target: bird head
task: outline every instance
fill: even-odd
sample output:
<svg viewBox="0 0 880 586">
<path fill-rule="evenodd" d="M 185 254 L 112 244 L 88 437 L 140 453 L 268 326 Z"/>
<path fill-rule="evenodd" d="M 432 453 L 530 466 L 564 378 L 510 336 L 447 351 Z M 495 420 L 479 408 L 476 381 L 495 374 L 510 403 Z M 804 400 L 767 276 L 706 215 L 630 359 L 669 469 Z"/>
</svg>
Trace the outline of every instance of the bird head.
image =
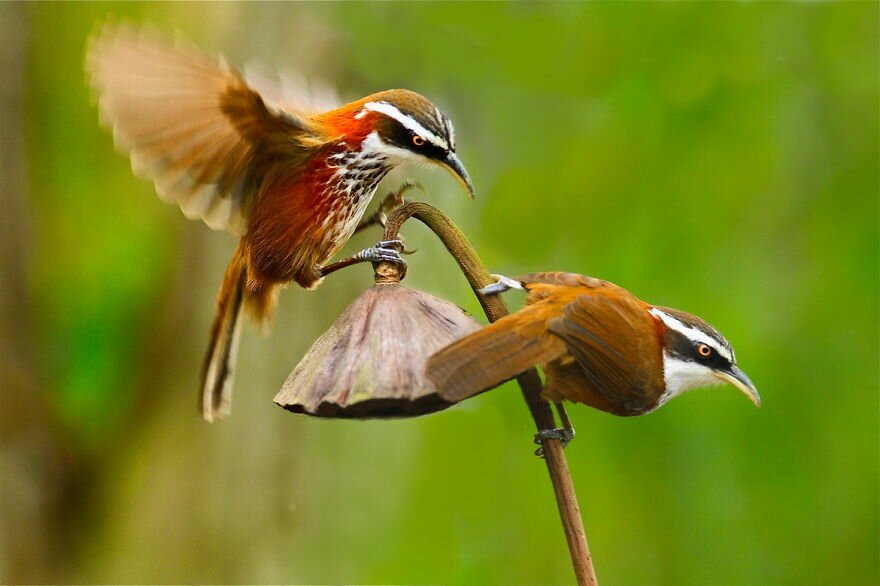
<svg viewBox="0 0 880 586">
<path fill-rule="evenodd" d="M 755 386 L 746 374 L 737 366 L 734 352 L 730 344 L 719 331 L 699 317 L 680 311 L 663 307 L 652 307 L 649 312 L 661 323 L 663 344 L 663 365 L 666 390 L 661 403 L 693 388 L 723 383 L 729 383 L 745 394 L 756 406 L 761 406 L 761 399 Z"/>
<path fill-rule="evenodd" d="M 453 126 L 447 116 L 426 98 L 412 91 L 399 89 L 381 92 L 359 100 L 350 111 L 354 119 L 366 125 L 369 131 L 365 136 L 362 146 L 362 150 L 374 152 L 394 165 L 406 162 L 423 163 L 443 167 L 456 178 L 472 199 L 474 195 L 474 189 L 468 174 L 455 152 L 455 142 Z"/>
</svg>

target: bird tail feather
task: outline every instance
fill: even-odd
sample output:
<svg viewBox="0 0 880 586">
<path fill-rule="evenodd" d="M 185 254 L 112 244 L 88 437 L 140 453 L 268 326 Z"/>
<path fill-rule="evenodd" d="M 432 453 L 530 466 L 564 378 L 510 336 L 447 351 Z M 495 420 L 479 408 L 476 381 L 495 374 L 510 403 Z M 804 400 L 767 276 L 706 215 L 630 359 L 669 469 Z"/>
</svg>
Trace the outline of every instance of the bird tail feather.
<svg viewBox="0 0 880 586">
<path fill-rule="evenodd" d="M 234 371 L 240 333 L 245 294 L 246 264 L 241 244 L 228 266 L 217 298 L 216 313 L 212 328 L 207 352 L 203 363 L 201 393 L 201 413 L 205 420 L 210 421 L 230 414 Z"/>
<path fill-rule="evenodd" d="M 523 321 L 530 321 L 528 316 L 522 314 L 533 313 L 527 308 L 517 314 L 505 317 L 453 343 L 432 356 L 426 366 L 426 373 L 442 397 L 451 402 L 457 402 L 492 388 L 539 364 L 543 364 L 559 356 L 565 350 L 562 342 L 554 336 L 546 334 L 544 328 L 523 327 Z"/>
</svg>

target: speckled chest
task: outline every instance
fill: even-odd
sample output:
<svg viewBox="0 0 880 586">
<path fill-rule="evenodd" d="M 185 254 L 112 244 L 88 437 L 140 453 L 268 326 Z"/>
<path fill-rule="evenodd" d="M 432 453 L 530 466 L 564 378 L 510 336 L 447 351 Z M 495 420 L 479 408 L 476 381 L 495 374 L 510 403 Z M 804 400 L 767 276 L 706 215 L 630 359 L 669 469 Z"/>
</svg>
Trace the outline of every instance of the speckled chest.
<svg viewBox="0 0 880 586">
<path fill-rule="evenodd" d="M 330 203 L 330 207 L 322 222 L 322 228 L 327 230 L 327 237 L 332 243 L 330 254 L 335 254 L 351 236 L 375 193 L 380 182 L 391 169 L 388 157 L 373 151 L 356 151 L 345 149 L 327 156 L 327 166 L 333 172 L 325 186 L 323 195 Z"/>
</svg>

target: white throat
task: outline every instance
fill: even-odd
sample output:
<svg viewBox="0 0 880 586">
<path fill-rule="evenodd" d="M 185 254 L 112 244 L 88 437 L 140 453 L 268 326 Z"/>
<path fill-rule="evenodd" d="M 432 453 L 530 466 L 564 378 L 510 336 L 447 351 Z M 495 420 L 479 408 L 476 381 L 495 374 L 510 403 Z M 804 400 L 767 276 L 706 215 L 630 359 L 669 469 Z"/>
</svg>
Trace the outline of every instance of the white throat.
<svg viewBox="0 0 880 586">
<path fill-rule="evenodd" d="M 696 362 L 683 360 L 672 356 L 664 352 L 663 360 L 664 378 L 666 388 L 657 406 L 661 406 L 669 400 L 689 390 L 700 387 L 721 384 L 710 368 Z"/>
</svg>

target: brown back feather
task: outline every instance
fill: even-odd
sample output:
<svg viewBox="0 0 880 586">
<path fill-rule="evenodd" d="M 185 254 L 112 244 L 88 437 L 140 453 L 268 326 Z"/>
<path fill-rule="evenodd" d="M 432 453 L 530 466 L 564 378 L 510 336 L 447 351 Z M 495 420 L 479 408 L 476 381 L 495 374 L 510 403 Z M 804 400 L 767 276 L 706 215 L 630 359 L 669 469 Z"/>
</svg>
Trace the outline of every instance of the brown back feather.
<svg viewBox="0 0 880 586">
<path fill-rule="evenodd" d="M 633 296 L 610 296 L 600 295 L 580 295 L 565 307 L 562 315 L 550 321 L 549 330 L 564 340 L 567 349 L 582 369 L 589 386 L 623 411 L 643 411 L 653 406 L 664 388 L 662 358 L 653 320 L 639 301 Z"/>
<path fill-rule="evenodd" d="M 537 284 L 550 285 L 560 287 L 586 287 L 590 288 L 599 287 L 609 284 L 605 281 L 587 276 L 574 273 L 562 272 L 540 272 L 536 273 L 529 273 L 516 278 L 527 287 L 532 284 Z"/>
</svg>

